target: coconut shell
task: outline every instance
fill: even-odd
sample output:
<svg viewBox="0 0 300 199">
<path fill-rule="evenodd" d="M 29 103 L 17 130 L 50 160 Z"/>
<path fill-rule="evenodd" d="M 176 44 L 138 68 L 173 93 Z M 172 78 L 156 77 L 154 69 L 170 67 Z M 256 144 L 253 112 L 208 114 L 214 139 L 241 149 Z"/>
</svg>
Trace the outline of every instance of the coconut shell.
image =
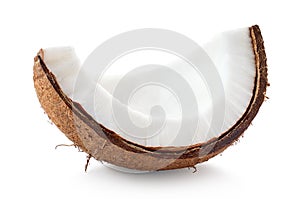
<svg viewBox="0 0 300 199">
<path fill-rule="evenodd" d="M 100 161 L 104 161 L 118 166 L 131 169 L 152 171 L 153 170 L 165 170 L 192 167 L 197 164 L 206 161 L 211 158 L 222 152 L 228 147 L 238 140 L 251 123 L 258 111 L 265 98 L 266 88 L 268 84 L 267 75 L 267 65 L 263 39 L 259 27 L 256 25 L 249 28 L 250 36 L 252 40 L 256 66 L 256 76 L 254 82 L 253 96 L 247 109 L 238 122 L 227 131 L 223 133 L 218 137 L 212 139 L 206 142 L 182 147 L 149 147 L 140 145 L 127 140 L 121 137 L 115 132 L 111 131 L 95 121 L 80 105 L 72 100 L 64 94 L 57 81 L 55 75 L 50 72 L 44 61 L 44 55 L 43 50 L 40 50 L 34 60 L 34 65 L 33 69 L 34 73 L 33 79 L 37 96 L 43 108 L 52 122 L 77 146 L 85 152 Z"/>
</svg>

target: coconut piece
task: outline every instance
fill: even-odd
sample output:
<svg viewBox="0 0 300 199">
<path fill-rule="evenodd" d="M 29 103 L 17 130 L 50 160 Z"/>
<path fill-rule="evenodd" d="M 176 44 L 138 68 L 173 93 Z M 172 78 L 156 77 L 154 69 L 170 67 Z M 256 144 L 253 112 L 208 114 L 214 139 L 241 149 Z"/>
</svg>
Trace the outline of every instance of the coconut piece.
<svg viewBox="0 0 300 199">
<path fill-rule="evenodd" d="M 267 73 L 266 56 L 264 50 L 263 41 L 258 25 L 252 27 L 222 34 L 203 46 L 217 67 L 224 85 L 226 105 L 225 110 L 225 124 L 220 132 L 215 135 L 205 136 L 203 140 L 200 136 L 191 143 L 177 143 L 170 145 L 166 142 L 157 142 L 162 144 L 152 143 L 151 141 L 142 143 L 118 132 L 112 121 L 109 111 L 104 112 L 102 119 L 94 116 L 90 110 L 90 104 L 85 104 L 83 99 L 74 99 L 73 87 L 76 75 L 80 68 L 79 62 L 72 48 L 62 48 L 41 50 L 35 58 L 34 71 L 34 85 L 40 102 L 45 111 L 56 126 L 76 145 L 96 159 L 127 168 L 141 170 L 156 170 L 173 169 L 193 166 L 210 158 L 220 153 L 238 139 L 247 128 L 257 113 L 265 97 L 267 82 Z M 148 115 L 131 107 L 129 111 L 143 122 L 150 120 Z M 99 92 L 106 103 L 114 100 L 106 89 L 99 87 Z M 89 96 L 88 92 L 80 95 Z M 228 49 L 229 55 L 224 54 Z M 177 124 L 175 119 L 172 124 Z M 158 139 L 166 139 L 162 137 Z"/>
</svg>

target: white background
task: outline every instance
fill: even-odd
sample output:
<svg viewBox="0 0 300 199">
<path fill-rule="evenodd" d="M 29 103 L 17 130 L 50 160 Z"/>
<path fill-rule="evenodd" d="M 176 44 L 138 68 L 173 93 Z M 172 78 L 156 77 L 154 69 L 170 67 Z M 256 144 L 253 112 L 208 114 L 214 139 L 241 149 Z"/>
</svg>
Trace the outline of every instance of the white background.
<svg viewBox="0 0 300 199">
<path fill-rule="evenodd" d="M 145 198 L 167 197 L 182 198 L 192 197 L 201 198 L 269 198 L 274 197 L 283 198 L 300 198 L 298 191 L 300 175 L 299 150 L 299 87 L 300 30 L 299 25 L 300 13 L 296 1 L 263 1 L 259 0 L 247 1 L 173 1 L 160 0 L 142 1 L 82 1 L 78 4 L 74 1 L 12 1 L 0 2 L 0 85 L 1 91 L 0 186 L 0 198 L 102 198 L 106 197 Z M 79 153 L 72 147 L 64 147 L 54 150 L 55 144 L 70 143 L 56 127 L 50 124 L 37 99 L 33 86 L 32 75 L 33 57 L 40 48 L 45 47 L 68 45 L 74 46 L 83 59 L 100 43 L 115 35 L 132 29 L 149 27 L 170 29 L 181 33 L 200 43 L 211 34 L 226 30 L 249 26 L 259 23 L 264 38 L 269 68 L 269 80 L 271 84 L 266 94 L 271 98 L 264 103 L 253 123 L 238 144 L 231 147 L 222 154 L 197 167 L 198 172 L 194 173 L 189 169 L 136 175 L 123 173 L 107 168 L 96 161 L 92 161 L 87 173 L 84 172 L 85 154 Z"/>
</svg>

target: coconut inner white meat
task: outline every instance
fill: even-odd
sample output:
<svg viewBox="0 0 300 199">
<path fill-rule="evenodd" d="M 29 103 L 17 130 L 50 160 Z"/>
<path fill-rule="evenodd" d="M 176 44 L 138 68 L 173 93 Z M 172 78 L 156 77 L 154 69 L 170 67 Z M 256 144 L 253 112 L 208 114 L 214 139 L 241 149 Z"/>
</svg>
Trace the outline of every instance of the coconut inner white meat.
<svg viewBox="0 0 300 199">
<path fill-rule="evenodd" d="M 256 72 L 255 59 L 248 27 L 222 33 L 202 45 L 203 48 L 213 63 L 220 78 L 224 95 L 213 101 L 211 91 L 204 77 L 198 72 L 185 60 L 171 53 L 154 49 L 146 49 L 129 53 L 114 61 L 100 77 L 95 81 L 89 78 L 91 72 L 82 68 L 73 48 L 69 47 L 61 47 L 44 49 L 44 60 L 48 68 L 55 76 L 64 93 L 73 100 L 81 104 L 86 111 L 98 122 L 128 140 L 146 146 L 184 146 L 206 141 L 223 133 L 236 123 L 246 111 L 252 97 Z M 176 93 L 178 89 L 186 89 L 186 97 Z M 214 117 L 220 117 L 222 123 L 214 124 Z M 159 66 L 164 66 L 167 72 L 162 74 Z M 162 82 L 155 82 L 161 76 Z M 81 79 L 77 80 L 79 72 Z M 196 103 L 186 105 L 182 103 Z M 220 107 L 216 104 L 225 104 Z M 126 103 L 123 102 L 126 95 Z M 152 81 L 143 82 L 147 79 Z M 171 82 L 167 86 L 166 82 Z"/>
</svg>

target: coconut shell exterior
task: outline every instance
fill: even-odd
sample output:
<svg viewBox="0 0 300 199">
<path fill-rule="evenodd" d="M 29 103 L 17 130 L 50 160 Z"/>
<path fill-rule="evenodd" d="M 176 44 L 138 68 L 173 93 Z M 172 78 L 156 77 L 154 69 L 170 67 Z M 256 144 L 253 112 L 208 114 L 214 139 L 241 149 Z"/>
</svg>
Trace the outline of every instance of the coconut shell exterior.
<svg viewBox="0 0 300 199">
<path fill-rule="evenodd" d="M 43 50 L 40 50 L 34 60 L 33 75 L 34 85 L 40 103 L 50 119 L 73 143 L 85 152 L 100 161 L 104 161 L 122 167 L 132 169 L 148 171 L 159 170 L 165 170 L 192 167 L 199 163 L 204 162 L 222 152 L 228 147 L 238 140 L 251 123 L 265 99 L 266 89 L 268 84 L 267 75 L 267 65 L 263 39 L 259 27 L 256 25 L 249 28 L 249 35 L 252 40 L 256 66 L 256 77 L 254 81 L 254 87 L 252 99 L 246 111 L 237 123 L 221 135 L 206 142 L 184 147 L 150 147 L 142 146 L 124 139 L 95 121 L 80 105 L 69 98 L 62 91 L 54 75 L 48 69 L 43 60 L 44 59 Z"/>
</svg>

